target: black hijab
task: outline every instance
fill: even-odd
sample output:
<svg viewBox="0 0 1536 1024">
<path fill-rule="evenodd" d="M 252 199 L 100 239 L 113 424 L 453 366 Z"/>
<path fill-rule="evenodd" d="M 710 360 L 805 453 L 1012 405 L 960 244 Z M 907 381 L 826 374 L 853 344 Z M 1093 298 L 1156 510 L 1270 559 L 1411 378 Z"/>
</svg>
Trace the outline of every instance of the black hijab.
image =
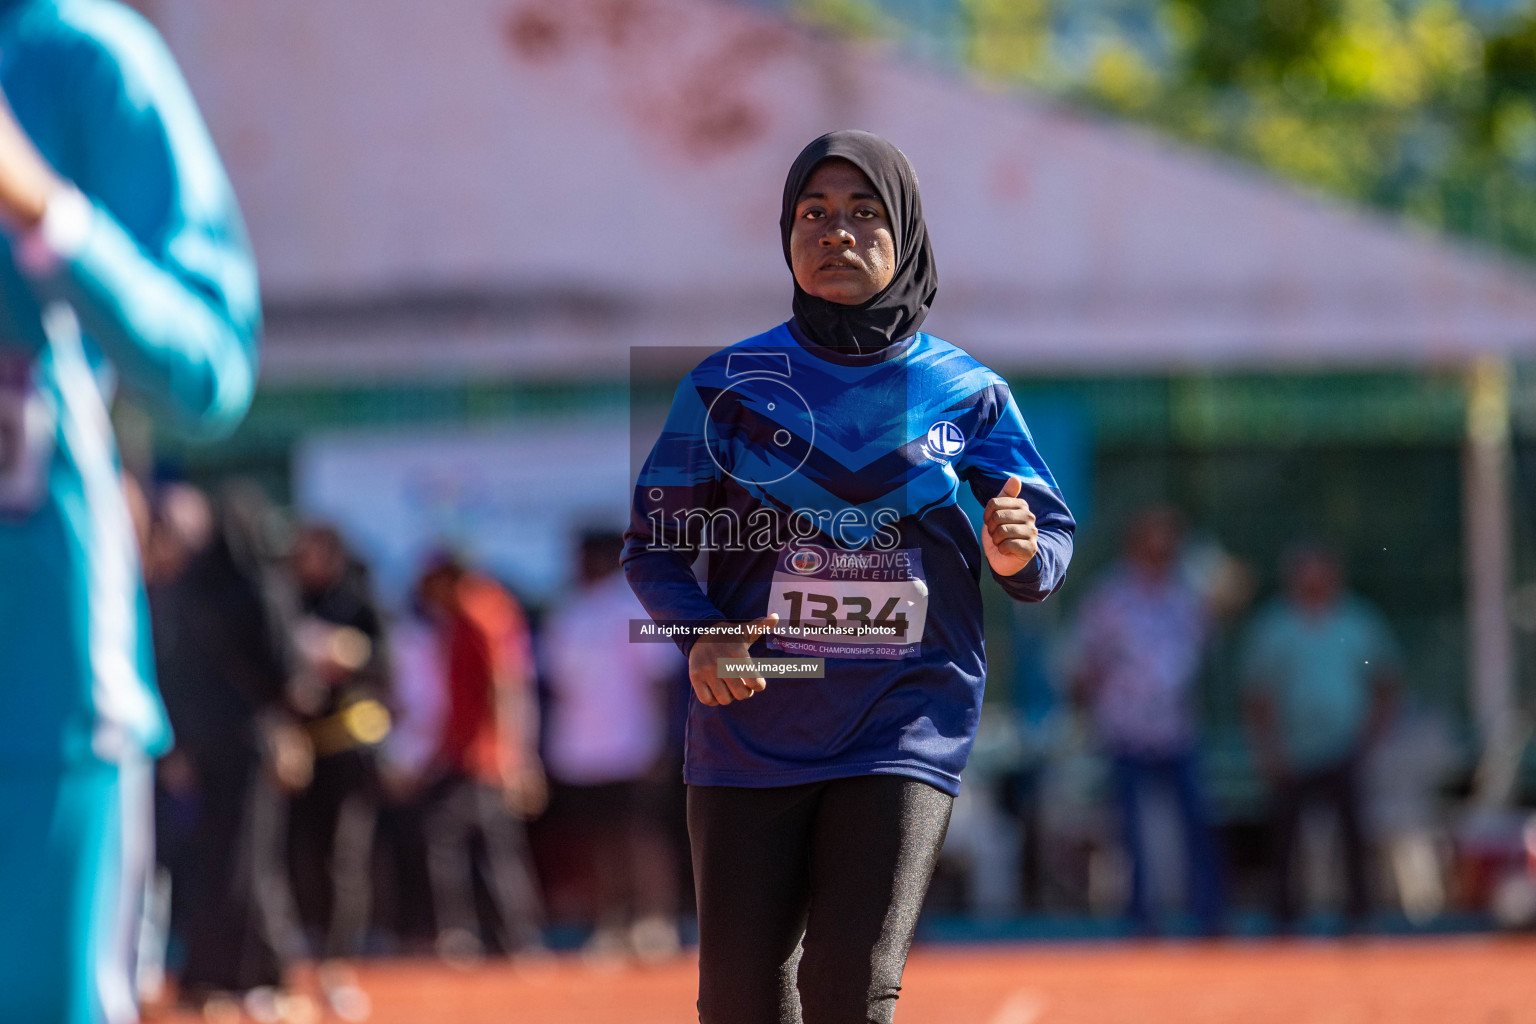
<svg viewBox="0 0 1536 1024">
<path fill-rule="evenodd" d="M 842 130 L 825 134 L 805 147 L 792 165 L 784 189 L 780 225 L 785 258 L 791 265 L 790 238 L 798 198 L 816 167 L 828 159 L 841 158 L 853 164 L 870 180 L 886 209 L 893 231 L 897 263 L 892 281 L 884 290 L 858 306 L 833 303 L 808 294 L 795 282 L 793 308 L 797 326 L 812 342 L 844 352 L 869 353 L 915 334 L 926 317 L 937 290 L 937 272 L 922 213 L 916 174 L 906 156 L 887 140 L 866 131 Z"/>
</svg>

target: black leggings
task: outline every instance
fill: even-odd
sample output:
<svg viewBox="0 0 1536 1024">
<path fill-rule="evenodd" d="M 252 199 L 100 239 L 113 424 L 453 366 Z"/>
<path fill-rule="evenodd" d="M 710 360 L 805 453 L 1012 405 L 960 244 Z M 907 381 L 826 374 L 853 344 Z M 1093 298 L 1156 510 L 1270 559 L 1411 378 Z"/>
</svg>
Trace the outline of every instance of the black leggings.
<svg viewBox="0 0 1536 1024">
<path fill-rule="evenodd" d="M 861 776 L 808 784 L 764 789 L 689 786 L 688 817 L 697 890 L 700 933 L 699 1020 L 706 1024 L 890 1024 L 916 922 L 948 824 L 953 798 L 923 782 L 898 776 Z"/>
</svg>

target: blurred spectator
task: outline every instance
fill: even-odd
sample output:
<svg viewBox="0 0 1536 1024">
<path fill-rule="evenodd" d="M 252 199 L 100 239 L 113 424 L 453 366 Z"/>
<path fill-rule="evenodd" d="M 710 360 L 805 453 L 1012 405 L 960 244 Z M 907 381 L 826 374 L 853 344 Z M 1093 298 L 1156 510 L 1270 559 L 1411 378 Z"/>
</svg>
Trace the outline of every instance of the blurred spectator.
<svg viewBox="0 0 1536 1024">
<path fill-rule="evenodd" d="M 393 674 L 393 726 L 381 749 L 382 782 L 388 799 L 381 809 L 375 883 L 375 921 L 387 927 L 410 950 L 433 935 L 433 915 L 423 822 L 422 782 L 436 754 L 442 733 L 447 701 L 445 656 L 435 624 L 416 592 L 401 615 L 392 620 L 388 634 Z"/>
<path fill-rule="evenodd" d="M 267 503 L 254 488 L 234 486 L 221 497 L 206 548 L 200 539 L 208 518 L 197 492 L 175 487 L 162 497 L 150 542 L 157 658 L 165 700 L 178 738 L 177 752 L 162 773 L 168 787 L 183 793 L 196 786 L 197 815 L 185 877 L 175 881 L 187 891 L 186 960 L 181 979 L 183 998 L 194 1004 L 214 1005 L 242 998 L 255 1017 L 275 1015 L 286 966 L 302 951 L 283 859 L 288 793 L 306 783 L 310 767 L 307 743 L 288 710 L 287 699 L 299 666 L 291 639 L 296 608 L 277 571 Z"/>
<path fill-rule="evenodd" d="M 174 720 L 180 718 L 176 689 L 190 684 L 177 676 L 181 667 L 176 642 L 179 624 L 171 610 L 177 599 L 177 587 L 191 563 L 209 547 L 215 528 L 211 504 L 203 493 L 190 485 L 174 483 L 161 487 L 153 496 L 129 493 L 142 553 L 147 596 L 150 608 L 156 671 Z M 141 954 L 141 992 L 146 1002 L 157 1002 L 162 992 L 166 956 L 171 938 L 183 939 L 192 908 L 188 898 L 196 860 L 194 842 L 198 811 L 197 776 L 186 750 L 178 745 L 157 763 L 155 805 L 155 849 L 158 865 L 149 920 L 153 929 Z M 154 911 L 162 905 L 167 913 L 157 917 Z"/>
<path fill-rule="evenodd" d="M 411 785 L 421 779 L 430 766 L 441 738 L 447 707 L 447 667 L 439 630 L 431 609 L 426 606 L 418 586 L 404 613 L 393 622 L 389 634 L 394 680 L 394 725 L 383 746 L 385 779 L 399 782 L 402 793 L 409 793 Z"/>
<path fill-rule="evenodd" d="M 172 583 L 179 579 L 194 559 L 206 550 L 215 532 L 214 512 L 211 504 L 202 491 L 192 485 L 183 483 L 168 483 L 159 488 L 153 497 L 144 542 L 146 579 L 156 585 Z"/>
<path fill-rule="evenodd" d="M 390 673 L 382 617 L 375 603 L 365 567 L 350 555 L 338 531 L 328 525 L 311 525 L 299 530 L 289 557 L 303 615 L 299 627 L 300 646 L 314 684 L 299 700 L 315 757 L 312 782 L 292 801 L 290 843 L 294 888 L 305 925 L 322 933 L 319 981 L 327 1005 L 344 1020 L 363 1020 L 369 1014 L 369 1001 L 341 960 L 361 955 L 369 918 L 372 853 L 381 791 L 376 750 L 390 730 Z"/>
<path fill-rule="evenodd" d="M 512 953 L 542 949 L 540 900 L 532 876 L 526 830 L 511 812 L 526 817 L 540 814 L 548 794 L 537 754 L 537 715 L 533 703 L 529 634 L 521 608 L 505 589 L 450 558 L 440 558 L 428 567 L 419 585 L 422 603 L 431 611 L 446 658 L 446 701 L 443 728 L 424 776 L 424 822 L 440 954 L 452 963 L 471 961 L 483 954 L 474 898 L 472 841 L 479 836 L 484 852 L 484 878 L 504 930 L 503 946 Z"/>
<path fill-rule="evenodd" d="M 621 533 L 586 534 L 579 550 L 579 589 L 549 615 L 542 640 L 551 703 L 545 744 L 548 770 L 554 785 L 552 811 L 568 821 L 591 853 L 597 879 L 597 929 L 588 949 L 595 954 L 632 953 L 645 962 L 667 958 L 678 953 L 676 869 L 663 820 L 669 777 L 680 777 L 681 765 L 666 760 L 670 693 L 684 664 L 671 643 L 632 643 L 629 623 L 648 619 L 620 570 Z"/>
<path fill-rule="evenodd" d="M 1114 789 L 1121 814 L 1123 844 L 1131 867 L 1129 913 L 1133 926 L 1144 932 L 1155 931 L 1145 814 L 1148 795 L 1160 786 L 1175 797 L 1182 831 L 1188 900 L 1205 933 L 1220 932 L 1224 910 L 1220 859 L 1199 775 L 1196 722 L 1191 700 L 1211 625 L 1206 599 L 1178 571 L 1183 529 L 1179 514 L 1170 508 L 1152 508 L 1135 516 L 1126 534 L 1123 558 L 1092 587 L 1078 614 L 1078 658 L 1073 678 L 1078 695 L 1091 709 L 1099 743 L 1112 760 Z"/>
<path fill-rule="evenodd" d="M 1291 928 L 1297 917 L 1295 857 L 1305 810 L 1312 805 L 1332 806 L 1337 811 L 1343 848 L 1347 913 L 1352 927 L 1363 926 L 1370 907 L 1361 779 L 1364 757 L 1388 724 L 1401 661 L 1390 630 L 1378 610 L 1346 590 L 1341 559 L 1327 547 L 1309 544 L 1295 547 L 1283 561 L 1284 594 L 1256 616 L 1244 644 L 1242 672 L 1247 716 L 1258 766 L 1271 787 L 1275 916 L 1281 928 Z"/>
</svg>

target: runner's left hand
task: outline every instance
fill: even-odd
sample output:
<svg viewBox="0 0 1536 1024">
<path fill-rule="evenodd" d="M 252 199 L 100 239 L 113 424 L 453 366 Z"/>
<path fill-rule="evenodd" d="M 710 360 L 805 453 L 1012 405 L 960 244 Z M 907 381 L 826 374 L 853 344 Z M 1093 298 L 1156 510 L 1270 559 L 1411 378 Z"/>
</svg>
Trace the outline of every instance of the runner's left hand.
<svg viewBox="0 0 1536 1024">
<path fill-rule="evenodd" d="M 984 512 L 982 538 L 984 551 L 990 566 L 1001 576 L 1012 576 L 1025 568 L 1036 557 L 1038 536 L 1034 515 L 1026 501 L 1019 497 L 1023 480 L 1018 476 L 1010 476 L 1004 485 L 1000 494 L 987 503 Z"/>
<path fill-rule="evenodd" d="M 16 120 L 8 103 L 0 94 L 0 221 L 9 229 L 23 231 L 31 230 L 41 221 L 50 198 L 65 185 L 40 154 Z"/>
</svg>

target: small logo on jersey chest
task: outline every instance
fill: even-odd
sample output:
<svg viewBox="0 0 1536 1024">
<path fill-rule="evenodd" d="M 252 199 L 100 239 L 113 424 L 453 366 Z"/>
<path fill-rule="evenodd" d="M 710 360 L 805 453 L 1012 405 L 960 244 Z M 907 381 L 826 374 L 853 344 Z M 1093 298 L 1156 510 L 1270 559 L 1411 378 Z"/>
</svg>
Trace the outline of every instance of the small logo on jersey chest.
<svg viewBox="0 0 1536 1024">
<path fill-rule="evenodd" d="M 937 421 L 928 430 L 924 450 L 930 459 L 947 463 L 961 454 L 965 446 L 965 434 L 958 426 L 949 421 Z"/>
<path fill-rule="evenodd" d="M 787 559 L 788 566 L 793 572 L 803 575 L 810 575 L 819 571 L 826 562 L 825 554 L 819 549 L 813 546 L 807 546 L 794 551 Z"/>
</svg>

